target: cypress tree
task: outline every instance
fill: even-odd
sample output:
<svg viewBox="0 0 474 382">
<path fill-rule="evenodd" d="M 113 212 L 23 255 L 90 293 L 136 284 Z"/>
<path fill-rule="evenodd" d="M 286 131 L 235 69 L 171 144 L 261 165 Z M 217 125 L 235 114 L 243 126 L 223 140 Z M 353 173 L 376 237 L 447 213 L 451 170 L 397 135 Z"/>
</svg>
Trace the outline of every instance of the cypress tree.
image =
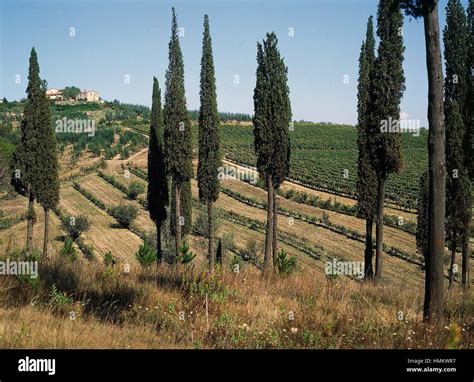
<svg viewBox="0 0 474 382">
<path fill-rule="evenodd" d="M 464 156 L 465 166 L 467 170 L 471 184 L 474 180 L 474 118 L 473 114 L 474 106 L 474 0 L 469 1 L 467 16 L 468 44 L 467 64 L 468 78 L 467 94 L 466 98 L 464 116 L 465 114 Z M 470 284 L 469 277 L 469 246 L 470 228 L 468 222 L 466 226 L 465 233 L 463 240 L 462 255 L 462 285 L 468 289 Z M 472 202 L 473 197 L 471 191 L 472 187 L 469 194 Z M 471 212 L 470 207 L 467 212 Z"/>
<path fill-rule="evenodd" d="M 163 130 L 163 118 L 161 102 L 161 92 L 157 78 L 153 77 L 152 105 L 151 112 L 148 157 L 148 177 L 147 202 L 150 218 L 155 222 L 157 233 L 157 265 L 161 264 L 163 258 L 161 244 L 161 234 L 163 223 L 167 217 L 167 207 L 169 202 L 168 187 L 168 180 L 166 174 L 164 155 Z"/>
<path fill-rule="evenodd" d="M 169 65 L 166 74 L 166 87 L 164 109 L 164 135 L 165 163 L 168 175 L 172 178 L 173 188 L 172 192 L 174 197 L 174 211 L 175 237 L 175 252 L 178 256 L 181 247 L 180 204 L 183 185 L 191 179 L 193 175 L 192 160 L 192 135 L 191 126 L 186 106 L 185 90 L 184 85 L 184 70 L 183 59 L 179 41 L 177 21 L 175 10 L 176 9 L 172 8 L 172 21 L 171 36 L 169 44 Z"/>
<path fill-rule="evenodd" d="M 445 104 L 446 142 L 446 163 L 447 167 L 446 188 L 446 237 L 451 254 L 451 259 L 449 285 L 452 285 L 454 276 L 453 272 L 456 250 L 462 248 L 462 243 L 470 218 L 468 211 L 470 208 L 470 196 L 466 191 L 466 181 L 469 182 L 466 172 L 463 165 L 463 153 L 462 146 L 464 131 L 464 125 L 459 105 L 456 101 L 447 100 Z M 466 205 L 466 209 L 461 207 Z"/>
<path fill-rule="evenodd" d="M 463 118 L 468 89 L 469 71 L 467 66 L 468 62 L 468 32 L 466 15 L 464 9 L 459 0 L 449 0 L 446 9 L 446 24 L 443 35 L 444 43 L 444 54 L 446 66 L 445 89 L 445 105 L 444 109 L 446 129 L 446 165 L 447 169 L 446 186 L 446 237 L 451 254 L 451 263 L 449 271 L 449 286 L 452 286 L 454 278 L 454 267 L 456 251 L 463 248 L 464 237 L 468 236 L 470 216 L 468 212 L 470 199 L 470 187 L 464 166 L 465 162 L 464 154 L 465 130 L 465 125 Z M 464 211 L 460 206 L 469 205 Z"/>
<path fill-rule="evenodd" d="M 264 276 L 268 276 L 272 272 L 276 254 L 276 218 L 277 212 L 275 199 L 276 191 L 289 174 L 290 152 L 289 124 L 291 120 L 291 110 L 287 80 L 287 68 L 277 47 L 278 40 L 274 32 L 267 34 L 263 44 L 257 43 L 257 57 L 256 86 L 254 92 L 254 116 L 253 120 L 255 149 L 257 158 L 257 169 L 261 178 L 265 180 L 267 191 L 267 223 L 263 272 Z"/>
<path fill-rule="evenodd" d="M 36 213 L 34 207 L 34 203 L 42 184 L 41 176 L 44 175 L 41 170 L 42 163 L 40 162 L 41 154 L 41 135 L 50 127 L 51 121 L 51 116 L 49 104 L 45 103 L 45 83 L 41 80 L 39 75 L 40 71 L 36 51 L 32 48 L 29 61 L 29 69 L 27 93 L 27 99 L 23 114 L 20 127 L 21 131 L 21 139 L 13 154 L 11 168 L 12 172 L 11 183 L 15 189 L 19 194 L 28 198 L 27 227 L 27 232 L 26 247 L 27 253 L 32 253 L 33 247 L 33 228 L 36 221 Z"/>
<path fill-rule="evenodd" d="M 40 96 L 41 108 L 41 129 L 39 139 L 39 169 L 39 180 L 37 192 L 37 200 L 43 207 L 45 219 L 44 232 L 43 257 L 47 258 L 48 253 L 49 235 L 49 211 L 57 206 L 59 199 L 59 183 L 58 172 L 59 168 L 58 161 L 57 146 L 55 132 L 52 123 L 52 116 L 48 98 L 46 96 L 46 83 Z"/>
<path fill-rule="evenodd" d="M 397 128 L 397 123 L 400 117 L 400 102 L 404 89 L 403 54 L 404 50 L 402 32 L 403 16 L 400 10 L 399 0 L 380 0 L 378 8 L 377 21 L 377 34 L 380 39 L 377 58 L 375 60 L 371 74 L 369 114 L 368 144 L 370 148 L 370 158 L 377 176 L 377 208 L 376 231 L 376 260 L 375 279 L 381 279 L 383 272 L 382 268 L 383 240 L 383 214 L 385 194 L 385 183 L 390 174 L 399 171 L 402 166 L 402 157 L 400 147 L 401 135 Z"/>
<path fill-rule="evenodd" d="M 357 207 L 358 217 L 366 220 L 366 235 L 364 265 L 364 274 L 366 279 L 371 279 L 373 276 L 373 268 L 372 263 L 373 253 L 372 230 L 374 218 L 377 207 L 377 180 L 375 171 L 371 163 L 369 153 L 369 148 L 367 143 L 368 127 L 368 111 L 370 79 L 370 72 L 375 59 L 375 41 L 373 29 L 373 19 L 370 15 L 367 25 L 366 40 L 362 43 L 359 61 L 358 105 L 358 177 L 356 185 L 356 189 L 358 202 Z"/>
<path fill-rule="evenodd" d="M 213 248 L 213 230 L 212 207 L 214 202 L 218 199 L 220 183 L 218 177 L 218 169 L 221 165 L 219 129 L 219 117 L 218 113 L 212 45 L 209 29 L 209 20 L 207 15 L 205 15 L 201 64 L 200 95 L 199 126 L 199 134 L 198 139 L 199 151 L 197 176 L 199 191 L 199 198 L 201 202 L 207 205 L 208 219 L 208 256 L 210 269 L 213 270 L 215 262 L 215 254 Z"/>
<path fill-rule="evenodd" d="M 441 326 L 444 320 L 444 252 L 445 240 L 445 210 L 446 174 L 445 151 L 445 137 L 443 93 L 443 77 L 441 57 L 439 22 L 438 15 L 438 0 L 401 0 L 402 5 L 408 15 L 416 18 L 423 17 L 424 23 L 428 85 L 428 117 L 429 127 L 428 148 L 429 184 L 428 241 L 429 267 L 426 267 L 424 305 L 423 312 L 424 320 L 433 322 Z"/>
</svg>

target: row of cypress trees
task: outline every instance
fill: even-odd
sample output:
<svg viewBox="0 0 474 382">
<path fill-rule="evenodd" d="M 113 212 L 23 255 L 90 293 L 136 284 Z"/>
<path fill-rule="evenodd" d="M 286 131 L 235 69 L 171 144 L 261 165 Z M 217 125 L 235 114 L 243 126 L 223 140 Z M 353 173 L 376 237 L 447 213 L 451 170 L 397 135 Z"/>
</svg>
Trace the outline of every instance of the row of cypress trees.
<svg viewBox="0 0 474 382">
<path fill-rule="evenodd" d="M 358 110 L 358 178 L 357 183 L 358 215 L 366 220 L 365 274 L 366 279 L 381 279 L 382 269 L 384 183 L 390 173 L 398 172 L 402 165 L 399 133 L 383 133 L 380 129 L 380 122 L 389 118 L 399 120 L 400 100 L 404 90 L 403 59 L 402 8 L 411 16 L 424 18 L 425 26 L 425 37 L 427 48 L 427 65 L 430 90 L 428 116 L 430 127 L 428 146 L 429 150 L 429 170 L 421 176 L 419 185 L 418 212 L 416 240 L 419 251 L 424 255 L 426 272 L 424 318 L 429 319 L 442 317 L 444 280 L 444 235 L 451 251 L 450 281 L 452 285 L 456 250 L 462 250 L 462 285 L 469 287 L 469 257 L 468 248 L 472 198 L 471 191 L 473 155 L 472 132 L 473 85 L 472 80 L 474 40 L 473 33 L 473 19 L 474 1 L 470 0 L 467 16 L 460 0 L 449 0 L 446 9 L 446 24 L 443 37 L 446 72 L 444 87 L 444 106 L 439 90 L 442 78 L 436 1 L 380 0 L 377 17 L 377 34 L 380 40 L 376 58 L 372 15 L 368 20 L 366 37 L 362 44 L 359 61 Z M 373 256 L 372 227 L 376 219 L 376 267 L 373 273 Z M 443 175 L 445 159 L 447 176 Z"/>
<path fill-rule="evenodd" d="M 178 35 L 178 27 L 175 9 L 173 7 L 171 35 L 169 46 L 169 64 L 166 76 L 165 103 L 162 111 L 158 81 L 154 78 L 149 150 L 148 157 L 148 204 L 150 215 L 157 227 L 157 241 L 158 263 L 162 260 L 161 240 L 160 234 L 169 209 L 171 214 L 170 223 L 171 232 L 175 238 L 175 254 L 179 254 L 181 246 L 181 237 L 190 232 L 192 207 L 191 180 L 193 176 L 192 157 L 192 132 L 186 106 L 183 60 Z M 287 69 L 277 47 L 277 39 L 275 33 L 268 33 L 263 43 L 257 43 L 257 66 L 254 99 L 255 114 L 254 121 L 255 148 L 257 156 L 257 167 L 260 175 L 266 182 L 268 197 L 268 210 L 263 275 L 269 275 L 272 271 L 277 251 L 277 232 L 276 191 L 289 173 L 290 146 L 289 135 L 289 124 L 291 120 L 291 111 L 287 81 Z M 198 162 L 197 177 L 200 202 L 207 206 L 208 257 L 210 270 L 214 268 L 216 259 L 213 234 L 213 205 L 219 197 L 219 168 L 222 164 L 220 145 L 219 117 L 217 107 L 216 84 L 211 37 L 209 27 L 209 18 L 205 14 L 204 21 L 200 81 L 200 99 L 198 141 Z M 171 195 L 168 195 L 169 179 L 171 183 Z M 172 204 L 168 210 L 169 198 Z"/>
<path fill-rule="evenodd" d="M 21 139 L 13 154 L 11 164 L 11 183 L 17 193 L 28 198 L 26 251 L 30 256 L 33 252 L 33 233 L 36 220 L 35 201 L 43 207 L 44 213 L 44 234 L 43 255 L 44 259 L 48 256 L 49 218 L 49 211 L 57 206 L 59 199 L 58 165 L 56 139 L 52 123 L 52 115 L 48 98 L 46 96 L 47 82 L 40 78 L 40 70 L 36 51 L 32 48 L 29 61 L 28 86 L 26 90 L 27 98 L 20 127 L 21 131 Z"/>
<path fill-rule="evenodd" d="M 389 175 L 400 170 L 402 166 L 402 155 L 400 147 L 401 137 L 400 132 L 381 132 L 381 121 L 398 120 L 400 115 L 400 103 L 404 89 L 403 54 L 404 50 L 402 33 L 403 17 L 398 0 L 380 0 L 377 15 L 377 35 L 380 40 L 377 51 L 375 56 L 375 41 L 372 15 L 368 20 L 365 40 L 362 44 L 359 60 L 358 113 L 358 179 L 356 185 L 356 190 L 358 198 L 358 215 L 366 220 L 365 278 L 381 279 L 383 272 L 383 214 L 385 195 L 385 183 Z M 372 230 L 374 219 L 376 223 L 376 248 L 375 273 L 373 269 L 373 253 Z"/>
</svg>

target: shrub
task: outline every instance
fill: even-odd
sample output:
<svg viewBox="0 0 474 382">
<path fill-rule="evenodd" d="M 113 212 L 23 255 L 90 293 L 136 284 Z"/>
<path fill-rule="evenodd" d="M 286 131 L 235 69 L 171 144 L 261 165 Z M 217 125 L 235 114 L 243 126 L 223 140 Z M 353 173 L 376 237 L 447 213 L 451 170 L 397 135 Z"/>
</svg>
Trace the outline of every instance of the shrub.
<svg viewBox="0 0 474 382">
<path fill-rule="evenodd" d="M 81 250 L 83 251 L 85 257 L 89 260 L 95 259 L 94 258 L 94 249 L 92 245 L 85 245 L 85 244 L 81 246 Z"/>
<path fill-rule="evenodd" d="M 289 256 L 283 249 L 278 252 L 276 259 L 276 268 L 279 274 L 286 275 L 290 274 L 291 273 L 295 270 L 297 265 L 297 261 L 295 257 Z"/>
<path fill-rule="evenodd" d="M 62 226 L 68 234 L 74 241 L 78 239 L 81 234 L 87 231 L 90 227 L 90 222 L 88 218 L 84 215 L 80 215 L 76 217 L 67 215 L 62 218 Z"/>
<path fill-rule="evenodd" d="M 184 240 L 180 249 L 180 254 L 177 256 L 176 261 L 177 263 L 186 264 L 191 263 L 194 259 L 197 256 L 191 252 L 190 252 L 188 243 Z"/>
<path fill-rule="evenodd" d="M 69 257 L 71 261 L 76 261 L 77 259 L 77 253 L 75 248 L 73 244 L 73 241 L 71 237 L 67 237 L 65 240 L 64 245 L 60 250 L 60 254 L 63 256 Z"/>
<path fill-rule="evenodd" d="M 145 188 L 143 184 L 139 182 L 135 181 L 132 181 L 129 185 L 127 191 L 127 195 L 130 199 L 134 199 L 133 200 L 137 198 L 137 196 L 145 191 Z"/>
<path fill-rule="evenodd" d="M 325 226 L 329 226 L 330 225 L 330 221 L 328 213 L 324 211 L 323 214 L 322 221 Z"/>
<path fill-rule="evenodd" d="M 249 261 L 255 261 L 259 258 L 260 250 L 255 239 L 252 238 L 247 241 L 245 249 L 241 251 L 242 258 L 245 260 Z"/>
<path fill-rule="evenodd" d="M 107 266 L 114 266 L 116 263 L 117 262 L 115 258 L 111 252 L 112 251 L 107 251 L 104 256 L 104 264 Z"/>
<path fill-rule="evenodd" d="M 109 209 L 110 214 L 115 218 L 122 227 L 129 228 L 132 223 L 138 215 L 138 209 L 136 206 L 123 204 L 122 203 Z"/>
<path fill-rule="evenodd" d="M 143 244 L 143 245 L 140 246 L 138 251 L 136 252 L 135 256 L 138 261 L 143 267 L 147 267 L 156 262 L 157 256 L 157 252 L 150 245 L 146 239 Z"/>
<path fill-rule="evenodd" d="M 201 211 L 198 215 L 193 226 L 193 232 L 199 236 L 208 237 L 208 219 L 207 212 Z M 212 213 L 213 217 L 213 234 L 215 235 L 220 225 L 220 219 L 218 211 L 214 208 Z"/>
</svg>

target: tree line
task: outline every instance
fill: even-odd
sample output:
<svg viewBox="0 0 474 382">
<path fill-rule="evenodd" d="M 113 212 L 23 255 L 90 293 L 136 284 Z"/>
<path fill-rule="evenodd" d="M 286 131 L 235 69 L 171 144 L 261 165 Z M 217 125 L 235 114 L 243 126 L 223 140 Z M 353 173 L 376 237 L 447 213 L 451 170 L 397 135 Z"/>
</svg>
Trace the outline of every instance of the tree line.
<svg viewBox="0 0 474 382">
<path fill-rule="evenodd" d="M 425 259 L 425 294 L 424 317 L 428 320 L 442 321 L 444 302 L 444 259 L 445 237 L 452 254 L 450 278 L 452 284 L 455 255 L 459 248 L 463 254 L 463 285 L 469 287 L 468 250 L 472 173 L 472 73 L 473 29 L 472 25 L 473 1 L 469 4 L 467 16 L 459 0 L 449 0 L 447 8 L 447 23 L 444 33 L 446 80 L 443 84 L 437 0 L 379 0 L 376 33 L 380 41 L 376 50 L 373 17 L 369 18 L 359 58 L 358 111 L 358 216 L 366 220 L 365 279 L 379 281 L 383 275 L 383 213 L 385 197 L 385 183 L 389 176 L 402 168 L 403 162 L 400 147 L 400 132 L 385 132 L 380 129 L 382 121 L 400 119 L 400 103 L 405 87 L 403 67 L 403 10 L 410 16 L 424 18 L 428 76 L 429 164 L 427 173 L 422 176 L 418 204 L 417 244 Z M 176 260 L 187 244 L 184 240 L 191 228 L 192 210 L 191 180 L 194 176 L 191 119 L 187 109 L 184 82 L 184 64 L 178 33 L 177 15 L 173 7 L 163 105 L 158 80 L 153 78 L 148 158 L 148 184 L 147 203 L 150 216 L 157 227 L 157 265 L 163 262 L 161 235 L 164 229 L 170 229 L 174 239 L 174 256 Z M 256 83 L 253 96 L 254 106 L 253 129 L 257 168 L 267 193 L 267 215 L 262 275 L 267 278 L 273 274 L 278 253 L 277 232 L 277 191 L 288 176 L 290 163 L 290 125 L 292 116 L 288 82 L 288 69 L 280 53 L 276 34 L 272 32 L 257 46 Z M 59 199 L 58 165 L 56 139 L 52 126 L 50 105 L 46 96 L 46 82 L 40 79 L 37 55 L 33 47 L 30 58 L 26 105 L 21 123 L 21 141 L 12 155 L 11 182 L 18 193 L 28 198 L 26 252 L 31 253 L 33 249 L 33 229 L 36 221 L 35 201 L 44 208 L 45 222 L 43 257 L 48 254 L 49 211 L 57 206 Z M 207 254 L 210 272 L 215 268 L 216 260 L 215 239 L 213 235 L 213 204 L 218 200 L 220 186 L 218 170 L 222 163 L 216 84 L 209 18 L 204 15 L 200 83 L 200 105 L 198 117 L 198 155 L 197 178 L 200 202 L 207 207 Z M 376 227 L 375 264 L 372 236 L 374 222 Z M 169 215 L 170 227 L 163 227 Z"/>
<path fill-rule="evenodd" d="M 193 173 L 192 133 L 189 113 L 187 112 L 184 85 L 184 67 L 178 32 L 176 12 L 173 7 L 172 12 L 171 37 L 169 44 L 169 63 L 166 76 L 164 103 L 161 107 L 161 94 L 157 78 L 153 79 L 153 89 L 148 160 L 148 209 L 157 229 L 157 258 L 160 263 L 162 258 L 160 233 L 169 213 L 171 230 L 175 240 L 175 256 L 179 255 L 183 245 L 182 239 L 189 232 L 192 215 L 191 187 L 190 183 Z M 254 96 L 255 114 L 253 118 L 255 145 L 258 161 L 257 167 L 261 177 L 266 180 L 268 200 L 268 211 L 263 274 L 270 275 L 276 260 L 277 246 L 276 239 L 277 233 L 276 190 L 288 175 L 290 154 L 289 129 L 291 113 L 287 80 L 287 69 L 279 52 L 275 33 L 268 33 L 263 43 L 257 43 L 257 66 Z M 218 200 L 220 185 L 218 171 L 222 164 L 220 141 L 220 115 L 217 108 L 216 84 L 209 18 L 204 16 L 200 82 L 200 107 L 198 115 L 198 155 L 197 178 L 200 202 L 207 207 L 208 260 L 210 271 L 214 269 L 216 261 L 215 241 L 213 235 L 213 204 Z"/>
<path fill-rule="evenodd" d="M 359 60 L 358 107 L 358 179 L 357 183 L 358 215 L 366 220 L 365 278 L 379 280 L 383 274 L 383 212 L 385 196 L 384 184 L 388 176 L 402 168 L 403 160 L 400 149 L 400 132 L 382 132 L 381 125 L 383 121 L 400 119 L 400 101 L 404 90 L 403 55 L 403 10 L 411 17 L 422 17 L 424 21 L 428 79 L 429 163 L 427 171 L 420 179 L 416 240 L 418 249 L 425 259 L 425 288 L 424 319 L 442 322 L 444 303 L 444 262 L 445 240 L 451 253 L 449 273 L 449 286 L 453 284 L 456 252 L 462 250 L 462 286 L 469 287 L 469 244 L 472 198 L 472 113 L 473 91 L 472 79 L 473 57 L 473 0 L 469 3 L 467 14 L 459 0 L 449 0 L 446 9 L 446 24 L 443 34 L 446 74 L 443 82 L 438 14 L 438 2 L 433 0 L 380 0 L 377 15 L 377 34 L 379 41 L 376 55 L 373 17 L 369 16 L 365 39 L 362 43 Z M 373 265 L 373 253 L 372 232 L 374 221 L 376 225 L 375 271 Z"/>
</svg>

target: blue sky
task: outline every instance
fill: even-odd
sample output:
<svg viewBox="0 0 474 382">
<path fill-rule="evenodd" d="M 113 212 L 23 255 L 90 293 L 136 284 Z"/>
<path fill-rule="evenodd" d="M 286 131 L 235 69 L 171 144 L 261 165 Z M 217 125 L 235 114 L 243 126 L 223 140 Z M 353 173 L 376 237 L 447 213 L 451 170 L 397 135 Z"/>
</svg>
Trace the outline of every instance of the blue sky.
<svg viewBox="0 0 474 382">
<path fill-rule="evenodd" d="M 181 41 L 185 67 L 185 81 L 188 109 L 199 109 L 199 79 L 203 16 L 209 14 L 216 70 L 218 105 L 220 111 L 252 113 L 256 63 L 256 41 L 264 39 L 266 32 L 275 31 L 279 39 L 280 50 L 289 69 L 289 84 L 294 119 L 354 124 L 357 118 L 356 109 L 358 58 L 368 16 L 376 16 L 377 0 L 277 1 L 116 1 L 110 0 L 52 1 L 0 0 L 0 96 L 10 100 L 24 97 L 30 50 L 34 45 L 38 54 L 42 77 L 48 81 L 49 87 L 61 88 L 70 85 L 97 90 L 104 99 L 149 105 L 151 101 L 152 77 L 156 75 L 163 89 L 168 57 L 168 43 L 170 34 L 171 6 L 176 6 L 179 26 L 185 29 Z M 411 118 L 420 119 L 423 126 L 427 126 L 427 85 L 423 25 L 422 21 L 404 19 L 406 91 L 400 108 Z M 446 1 L 440 1 L 440 28 L 444 28 Z M 75 28 L 75 37 L 70 37 L 70 28 Z M 15 77 L 21 75 L 21 84 L 15 83 Z M 125 75 L 130 75 L 130 83 L 125 83 Z M 239 84 L 233 83 L 238 75 Z"/>
</svg>

